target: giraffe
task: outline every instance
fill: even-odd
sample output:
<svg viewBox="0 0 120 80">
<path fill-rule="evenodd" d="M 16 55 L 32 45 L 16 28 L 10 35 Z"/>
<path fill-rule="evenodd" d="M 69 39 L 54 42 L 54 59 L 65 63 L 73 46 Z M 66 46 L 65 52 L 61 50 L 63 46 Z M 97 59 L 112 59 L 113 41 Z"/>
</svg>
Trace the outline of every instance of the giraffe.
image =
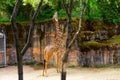
<svg viewBox="0 0 120 80">
<path fill-rule="evenodd" d="M 56 33 L 54 38 L 53 43 L 45 47 L 44 52 L 44 64 L 43 75 L 44 77 L 46 73 L 47 76 L 47 68 L 49 61 L 53 55 L 54 59 L 55 57 L 56 64 L 56 68 L 57 72 L 60 72 L 60 67 L 62 63 L 62 60 L 61 59 L 63 54 L 65 50 L 66 37 L 65 33 L 66 34 L 65 32 L 64 35 L 62 31 L 60 31 L 58 20 L 57 12 L 56 11 L 53 17 L 53 21 L 54 19 Z"/>
</svg>

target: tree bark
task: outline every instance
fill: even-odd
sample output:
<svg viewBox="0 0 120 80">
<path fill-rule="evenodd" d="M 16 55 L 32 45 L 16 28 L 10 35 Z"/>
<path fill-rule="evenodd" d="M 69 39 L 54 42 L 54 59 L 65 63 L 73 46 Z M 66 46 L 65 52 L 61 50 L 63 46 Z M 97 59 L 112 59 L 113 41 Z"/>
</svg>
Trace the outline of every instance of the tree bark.
<svg viewBox="0 0 120 80">
<path fill-rule="evenodd" d="M 67 0 L 62 0 L 62 3 L 65 10 L 68 18 L 71 18 L 71 16 L 73 5 L 73 1 L 75 0 L 69 0 L 68 5 L 68 7 L 66 3 L 65 5 L 66 1 Z"/>
<path fill-rule="evenodd" d="M 20 45 L 18 33 L 17 28 L 16 21 L 16 17 L 19 10 L 20 6 L 22 2 L 22 0 L 17 0 L 17 1 L 14 8 L 11 18 L 11 22 L 12 28 L 14 39 L 16 49 L 17 59 L 18 75 L 19 77 L 18 76 L 18 80 L 23 80 L 23 70 L 22 59 L 22 55 L 20 53 Z"/>
<path fill-rule="evenodd" d="M 40 1 L 38 7 L 33 16 L 32 19 L 31 23 L 28 37 L 27 42 L 23 49 L 22 50 L 21 52 L 20 47 L 20 43 L 17 29 L 16 20 L 17 15 L 21 4 L 22 2 L 22 0 L 17 0 L 17 1 L 14 8 L 13 12 L 11 16 L 11 24 L 14 38 L 16 50 L 17 58 L 18 73 L 18 80 L 23 80 L 23 65 L 22 58 L 28 48 L 30 43 L 32 39 L 32 35 L 34 30 L 35 20 L 39 11 L 42 4 L 43 0 Z"/>
<path fill-rule="evenodd" d="M 69 0 L 68 4 L 69 5 L 65 4 L 66 0 L 62 0 L 62 3 L 67 15 L 67 39 L 66 46 L 67 48 L 70 41 L 71 40 L 73 35 L 72 34 L 73 28 L 72 30 L 71 21 L 71 17 L 73 5 L 73 1 L 75 0 Z"/>
<path fill-rule="evenodd" d="M 63 57 L 62 60 L 63 64 L 62 62 L 62 71 L 61 76 L 62 74 L 61 79 L 62 80 L 67 80 L 65 78 L 67 77 L 65 75 L 67 74 L 63 74 L 66 72 L 66 69 L 65 69 L 68 58 L 68 55 L 71 47 L 76 38 L 80 31 L 82 26 L 81 23 L 82 23 L 82 19 L 85 7 L 85 3 L 86 2 L 82 1 L 82 6 L 80 16 L 78 29 L 73 38 L 68 45 Z M 65 77 L 64 78 L 64 76 L 65 76 Z"/>
</svg>

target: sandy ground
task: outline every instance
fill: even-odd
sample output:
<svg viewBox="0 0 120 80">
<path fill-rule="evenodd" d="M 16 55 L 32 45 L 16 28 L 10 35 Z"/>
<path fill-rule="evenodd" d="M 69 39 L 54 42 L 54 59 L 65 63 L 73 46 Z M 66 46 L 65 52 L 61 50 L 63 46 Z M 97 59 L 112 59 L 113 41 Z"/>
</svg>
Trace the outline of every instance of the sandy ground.
<svg viewBox="0 0 120 80">
<path fill-rule="evenodd" d="M 68 75 L 67 73 L 67 80 L 120 80 L 120 68 L 102 68 L 98 69 L 94 68 L 68 68 L 67 71 Z M 45 77 L 41 76 L 42 72 L 42 70 L 38 69 L 40 70 L 34 70 L 32 67 L 28 66 L 24 66 L 24 80 L 60 80 L 60 73 L 56 73 L 56 72 L 55 68 L 52 68 L 48 69 L 48 75 L 49 73 L 48 77 Z M 17 67 L 15 66 L 9 66 L 5 68 L 0 68 L 0 80 L 18 80 L 17 69 Z"/>
</svg>

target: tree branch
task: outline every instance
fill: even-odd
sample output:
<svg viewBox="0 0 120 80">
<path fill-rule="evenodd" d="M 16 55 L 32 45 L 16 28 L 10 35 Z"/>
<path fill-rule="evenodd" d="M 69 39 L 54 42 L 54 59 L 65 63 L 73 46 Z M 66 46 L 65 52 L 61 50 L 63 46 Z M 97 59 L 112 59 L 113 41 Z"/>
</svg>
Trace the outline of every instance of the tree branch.
<svg viewBox="0 0 120 80">
<path fill-rule="evenodd" d="M 22 0 L 17 0 L 17 1 L 14 8 L 13 12 L 11 16 L 11 20 L 9 21 L 11 21 L 11 25 L 14 37 L 15 45 L 17 50 L 19 51 L 20 47 L 20 44 L 18 35 L 17 31 L 16 18 L 19 8 L 22 2 Z"/>
<path fill-rule="evenodd" d="M 62 3 L 64 8 L 66 12 L 66 15 L 68 13 L 68 9 L 65 3 L 66 1 L 67 0 L 62 0 Z"/>
<path fill-rule="evenodd" d="M 66 0 L 62 0 L 62 3 L 66 13 L 68 18 L 72 17 L 71 16 L 72 9 L 73 3 L 74 0 L 69 0 L 68 5 L 68 7 L 66 3 L 65 5 Z"/>
<path fill-rule="evenodd" d="M 31 22 L 28 36 L 27 41 L 27 42 L 23 48 L 21 52 L 22 56 L 24 55 L 29 46 L 32 39 L 34 29 L 35 23 L 35 21 L 39 12 L 40 8 L 42 5 L 43 0 L 41 0 L 39 3 L 39 4 L 32 18 Z"/>
<path fill-rule="evenodd" d="M 76 38 L 79 33 L 82 26 L 81 23 L 82 23 L 82 19 L 85 7 L 85 2 L 82 2 L 82 7 L 80 16 L 78 29 L 70 43 L 69 43 L 66 51 L 63 57 L 63 63 L 66 63 L 68 58 L 69 51 L 72 45 Z"/>
<path fill-rule="evenodd" d="M 11 25 L 14 37 L 15 44 L 17 56 L 17 60 L 18 59 L 20 54 L 19 55 L 20 51 L 20 44 L 18 34 L 16 22 L 16 17 L 20 6 L 22 2 L 22 0 L 17 0 L 17 1 L 14 8 L 13 12 L 11 16 L 11 20 L 9 21 L 11 21 Z"/>
<path fill-rule="evenodd" d="M 70 0 L 69 2 L 69 6 L 68 13 L 71 14 L 72 13 L 72 9 L 73 3 L 74 0 Z"/>
<path fill-rule="evenodd" d="M 14 8 L 13 12 L 11 16 L 11 21 L 10 19 L 11 22 L 15 21 L 16 23 L 16 17 L 20 6 L 22 2 L 22 0 L 17 0 L 17 1 Z M 14 27 L 14 26 L 13 25 L 13 27 Z"/>
</svg>

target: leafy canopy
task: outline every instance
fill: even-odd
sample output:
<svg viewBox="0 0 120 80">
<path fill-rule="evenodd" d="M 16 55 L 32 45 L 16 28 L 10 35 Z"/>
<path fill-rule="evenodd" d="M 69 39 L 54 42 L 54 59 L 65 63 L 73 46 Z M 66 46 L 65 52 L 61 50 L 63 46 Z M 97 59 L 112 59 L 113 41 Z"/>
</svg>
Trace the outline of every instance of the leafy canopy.
<svg viewBox="0 0 120 80">
<path fill-rule="evenodd" d="M 84 16 L 84 19 L 93 20 L 104 20 L 106 22 L 120 22 L 120 0 L 86 0 L 87 5 Z M 56 11 L 57 9 L 59 16 L 60 17 L 66 17 L 66 14 L 63 8 L 62 0 L 44 0 L 40 13 L 38 16 L 38 20 L 42 20 L 51 19 L 52 16 L 55 10 Z M 30 17 L 36 8 L 38 4 L 39 0 L 23 0 L 23 2 L 21 6 L 21 7 L 17 20 L 22 21 L 27 21 L 31 18 Z M 9 19 L 11 15 L 12 12 L 11 11 L 13 10 L 16 0 L 0 0 L 0 21 L 9 21 Z M 80 6 L 81 0 L 74 0 L 72 13 L 72 17 L 79 17 L 81 7 L 80 9 Z M 65 4 L 68 4 L 69 2 L 69 0 L 64 0 L 66 1 Z"/>
</svg>

